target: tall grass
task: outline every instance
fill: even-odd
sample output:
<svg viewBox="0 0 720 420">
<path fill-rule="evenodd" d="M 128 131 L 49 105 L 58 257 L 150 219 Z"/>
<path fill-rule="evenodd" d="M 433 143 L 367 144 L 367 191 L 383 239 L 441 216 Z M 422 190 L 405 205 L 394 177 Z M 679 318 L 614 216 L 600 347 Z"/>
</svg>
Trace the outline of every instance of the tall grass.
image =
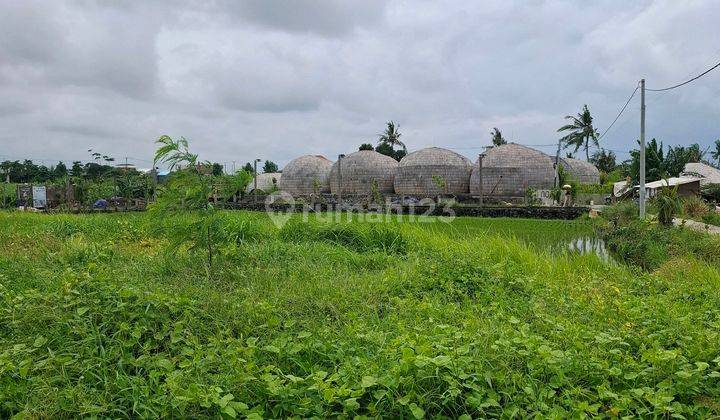
<svg viewBox="0 0 720 420">
<path fill-rule="evenodd" d="M 258 215 L 239 213 L 227 214 L 227 231 L 252 232 L 252 240 L 228 240 L 214 279 L 204 277 L 200 257 L 182 252 L 170 256 L 163 251 L 166 239 L 154 236 L 145 215 L 48 216 L 0 212 L 0 417 L 255 417 L 535 417 L 631 416 L 636 417 L 717 417 L 720 391 L 720 274 L 716 266 L 686 254 L 669 258 L 650 273 L 603 261 L 592 255 L 548 255 L 539 244 L 514 233 L 531 227 L 564 240 L 565 233 L 542 222 L 500 220 L 496 231 L 489 220 L 463 221 L 467 228 L 460 238 L 450 226 L 348 224 L 294 221 L 279 231 Z M 583 232 L 584 226 L 560 225 Z"/>
</svg>

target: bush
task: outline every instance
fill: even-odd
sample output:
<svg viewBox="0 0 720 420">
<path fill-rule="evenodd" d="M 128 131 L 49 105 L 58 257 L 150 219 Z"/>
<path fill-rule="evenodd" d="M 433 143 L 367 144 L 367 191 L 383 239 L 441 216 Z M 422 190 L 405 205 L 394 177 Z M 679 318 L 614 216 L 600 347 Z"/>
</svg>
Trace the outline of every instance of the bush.
<svg viewBox="0 0 720 420">
<path fill-rule="evenodd" d="M 672 225 L 674 216 L 681 211 L 680 201 L 677 194 L 678 186 L 673 187 L 665 186 L 664 185 L 655 197 L 653 201 L 658 210 L 658 221 L 663 225 L 668 226 Z"/>
<path fill-rule="evenodd" d="M 688 256 L 702 260 L 715 265 L 720 265 L 720 238 L 707 234 L 680 228 L 661 228 L 646 221 L 635 221 L 626 225 L 607 231 L 604 236 L 607 246 L 620 258 L 627 263 L 649 270 L 657 268 L 664 262 L 672 257 Z"/>
<path fill-rule="evenodd" d="M 707 204 L 701 198 L 696 196 L 685 198 L 682 202 L 683 214 L 688 217 L 694 219 L 701 218 L 707 214 L 710 210 Z"/>
<path fill-rule="evenodd" d="M 620 225 L 624 225 L 634 220 L 637 220 L 639 216 L 639 209 L 637 204 L 633 202 L 622 202 L 614 205 L 605 207 L 601 215 L 616 226 Z"/>
<path fill-rule="evenodd" d="M 707 224 L 718 226 L 720 226 L 720 213 L 716 212 L 709 212 L 702 217 L 702 221 Z"/>
<path fill-rule="evenodd" d="M 2 183 L 0 186 L 0 208 L 13 208 L 16 204 L 16 184 L 10 184 Z"/>
</svg>

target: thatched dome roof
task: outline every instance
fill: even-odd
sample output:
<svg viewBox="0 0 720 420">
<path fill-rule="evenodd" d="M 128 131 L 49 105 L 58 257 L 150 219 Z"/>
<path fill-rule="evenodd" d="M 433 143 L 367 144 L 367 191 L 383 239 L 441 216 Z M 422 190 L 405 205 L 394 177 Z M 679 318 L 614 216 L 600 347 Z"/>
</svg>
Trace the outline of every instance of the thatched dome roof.
<svg viewBox="0 0 720 420">
<path fill-rule="evenodd" d="M 538 189 L 549 189 L 553 187 L 554 181 L 554 170 L 553 163 L 550 157 L 542 152 L 529 147 L 513 143 L 503 145 L 490 148 L 485 154 L 483 161 L 483 195 L 501 197 L 523 197 L 528 187 Z M 471 194 L 480 194 L 479 179 L 477 172 L 478 165 L 474 164 L 470 183 Z"/>
<path fill-rule="evenodd" d="M 600 181 L 600 174 L 598 169 L 593 165 L 587 161 L 571 158 L 561 158 L 561 164 L 566 171 L 570 174 L 571 178 L 581 184 L 598 184 Z"/>
<path fill-rule="evenodd" d="M 279 182 L 283 173 L 276 172 L 274 173 L 263 173 L 257 175 L 257 189 L 267 193 L 271 192 L 275 188 L 279 188 Z M 246 192 L 252 192 L 255 188 L 255 180 L 252 180 L 246 189 Z"/>
<path fill-rule="evenodd" d="M 330 174 L 330 189 L 333 194 L 338 194 L 340 190 L 340 175 L 342 175 L 342 194 L 369 194 L 373 192 L 373 185 L 375 184 L 379 193 L 390 193 L 394 191 L 393 183 L 398 164 L 397 160 L 374 151 L 365 150 L 352 153 L 341 160 L 333 164 Z"/>
<path fill-rule="evenodd" d="M 329 192 L 329 175 L 332 165 L 331 161 L 322 156 L 316 155 L 305 155 L 292 160 L 283 169 L 282 176 L 279 181 L 279 189 L 295 196 L 309 195 L 315 193 L 324 193 Z"/>
<path fill-rule="evenodd" d="M 401 160 L 394 181 L 394 186 L 396 194 L 431 196 L 439 194 L 458 194 L 469 193 L 469 179 L 472 165 L 470 160 L 459 154 L 446 149 L 435 147 L 430 147 L 410 153 Z"/>
</svg>

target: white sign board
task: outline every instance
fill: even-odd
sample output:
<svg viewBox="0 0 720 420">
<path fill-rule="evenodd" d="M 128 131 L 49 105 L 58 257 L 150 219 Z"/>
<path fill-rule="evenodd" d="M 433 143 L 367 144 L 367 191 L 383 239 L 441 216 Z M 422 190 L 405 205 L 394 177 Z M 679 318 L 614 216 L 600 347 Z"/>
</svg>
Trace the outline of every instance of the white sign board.
<svg viewBox="0 0 720 420">
<path fill-rule="evenodd" d="M 47 203 L 46 190 L 46 186 L 32 186 L 33 207 L 38 208 L 45 208 Z"/>
<path fill-rule="evenodd" d="M 551 190 L 537 190 L 535 193 L 535 198 L 539 199 L 542 203 L 542 205 L 547 206 L 551 206 L 555 205 L 555 202 L 552 196 Z"/>
</svg>

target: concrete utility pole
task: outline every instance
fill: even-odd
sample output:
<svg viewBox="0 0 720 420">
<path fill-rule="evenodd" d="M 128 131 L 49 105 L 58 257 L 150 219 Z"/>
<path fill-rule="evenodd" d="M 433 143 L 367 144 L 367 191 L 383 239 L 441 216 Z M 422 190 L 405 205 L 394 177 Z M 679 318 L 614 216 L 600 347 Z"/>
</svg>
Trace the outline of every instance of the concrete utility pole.
<svg viewBox="0 0 720 420">
<path fill-rule="evenodd" d="M 483 165 L 482 163 L 485 156 L 485 154 L 481 152 L 478 156 L 478 171 L 479 193 L 479 205 L 483 207 Z"/>
<path fill-rule="evenodd" d="M 641 89 L 641 110 L 640 133 L 640 139 L 639 176 L 640 180 L 639 203 L 639 217 L 644 220 L 646 213 L 646 193 L 645 182 L 646 162 L 645 153 L 646 155 L 645 146 L 645 113 L 646 109 L 645 102 L 645 79 L 641 79 L 640 83 Z"/>
<path fill-rule="evenodd" d="M 257 163 L 261 161 L 260 159 L 255 159 L 254 162 L 254 194 L 255 202 L 257 202 Z"/>
<path fill-rule="evenodd" d="M 559 167 L 560 161 L 559 163 L 562 140 L 558 140 L 558 145 L 554 167 L 555 171 L 554 176 L 554 185 L 557 189 L 558 188 L 560 187 L 559 182 Z"/>
<path fill-rule="evenodd" d="M 340 154 L 339 156 L 338 154 L 338 204 L 341 208 L 342 206 L 342 172 L 341 163 L 342 159 L 346 156 L 344 154 Z"/>
</svg>

